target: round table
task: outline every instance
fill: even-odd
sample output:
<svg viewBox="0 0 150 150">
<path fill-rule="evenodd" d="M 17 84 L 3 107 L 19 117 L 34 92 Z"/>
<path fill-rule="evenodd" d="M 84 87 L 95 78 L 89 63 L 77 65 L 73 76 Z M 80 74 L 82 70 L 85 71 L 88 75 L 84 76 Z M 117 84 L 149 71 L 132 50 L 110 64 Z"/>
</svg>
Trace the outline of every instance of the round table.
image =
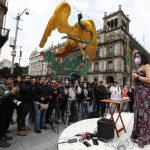
<svg viewBox="0 0 150 150">
<path fill-rule="evenodd" d="M 79 142 L 79 138 L 81 138 L 74 135 L 79 134 L 81 134 L 85 132 L 95 133 L 94 132 L 94 130 L 97 130 L 97 121 L 101 118 L 95 118 L 91 119 L 88 119 L 77 122 L 73 124 L 72 124 L 65 129 L 64 129 L 59 138 L 58 143 L 60 143 L 62 144 L 58 144 L 58 150 L 83 150 L 88 148 L 81 142 Z M 78 142 L 74 143 L 62 143 L 63 142 L 67 142 L 68 139 L 72 139 L 73 138 L 77 138 L 78 140 Z M 91 139 L 90 141 L 88 141 L 91 145 L 92 143 Z M 91 148 L 93 148 L 93 144 L 92 146 Z M 90 147 L 88 147 L 89 150 Z"/>
<path fill-rule="evenodd" d="M 114 150 L 115 147 L 120 143 L 126 140 L 127 141 L 128 139 L 129 145 L 125 145 L 127 146 L 127 150 L 129 148 L 133 150 L 137 150 L 138 148 L 137 144 L 135 144 L 130 141 L 130 137 L 132 130 L 133 126 L 134 114 L 132 113 L 127 113 L 123 112 L 122 115 L 123 120 L 124 118 L 124 123 L 126 127 L 127 133 L 123 132 L 120 132 L 120 138 L 118 138 L 116 133 L 115 132 L 115 137 L 112 142 L 105 143 L 101 141 L 98 140 L 99 145 L 93 145 L 93 144 L 92 140 L 87 140 L 91 145 L 91 147 L 87 147 L 81 142 L 79 140 L 81 137 L 74 135 L 81 134 L 87 132 L 94 133 L 94 131 L 97 131 L 97 121 L 101 118 L 95 118 L 83 120 L 75 123 L 71 125 L 64 129 L 59 138 L 58 143 L 58 150 L 101 150 Z M 77 138 L 78 142 L 72 143 L 67 143 L 68 139 L 74 139 L 72 138 Z M 148 150 L 150 149 L 150 145 L 148 145 L 144 147 L 144 150 Z M 122 125 L 121 122 L 118 122 L 118 127 Z M 116 115 L 114 113 L 114 117 L 117 117 L 117 112 Z M 109 115 L 105 118 L 110 118 L 110 115 Z"/>
</svg>

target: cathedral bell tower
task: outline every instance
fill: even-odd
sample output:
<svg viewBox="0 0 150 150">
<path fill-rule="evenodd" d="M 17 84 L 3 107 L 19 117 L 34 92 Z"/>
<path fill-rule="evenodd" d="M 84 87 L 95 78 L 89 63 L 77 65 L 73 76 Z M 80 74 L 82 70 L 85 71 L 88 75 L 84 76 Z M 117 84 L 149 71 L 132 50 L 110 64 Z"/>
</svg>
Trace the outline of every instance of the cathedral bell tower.
<svg viewBox="0 0 150 150">
<path fill-rule="evenodd" d="M 103 20 L 104 20 L 104 30 L 106 31 L 110 31 L 115 29 L 118 28 L 122 27 L 122 28 L 128 32 L 129 32 L 129 23 L 130 21 L 127 14 L 126 16 L 123 11 L 121 9 L 121 5 L 119 5 L 118 11 L 109 15 L 108 16 L 106 12 L 105 12 Z"/>
<path fill-rule="evenodd" d="M 99 48 L 100 54 L 99 68 L 100 70 L 102 75 L 99 76 L 99 80 L 102 80 L 107 82 L 105 83 L 110 83 L 116 81 L 120 83 L 122 85 L 126 82 L 125 77 L 126 79 L 128 78 L 124 75 L 128 75 L 129 71 L 126 68 L 127 65 L 125 57 L 126 53 L 125 50 L 125 42 L 126 44 L 128 40 L 129 42 L 129 25 L 130 21 L 127 15 L 125 15 L 121 8 L 121 6 L 120 4 L 117 11 L 110 14 L 108 15 L 105 11 L 103 19 L 104 23 L 103 30 L 101 30 L 100 35 L 100 50 Z"/>
</svg>

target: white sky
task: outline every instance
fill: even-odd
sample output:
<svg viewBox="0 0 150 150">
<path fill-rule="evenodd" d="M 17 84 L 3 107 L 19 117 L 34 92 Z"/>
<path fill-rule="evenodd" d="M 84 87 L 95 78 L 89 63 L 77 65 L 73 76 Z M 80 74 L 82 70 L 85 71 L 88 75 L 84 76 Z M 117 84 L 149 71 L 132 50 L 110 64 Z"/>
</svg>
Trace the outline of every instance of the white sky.
<svg viewBox="0 0 150 150">
<path fill-rule="evenodd" d="M 107 14 L 113 13 L 113 12 L 118 10 L 118 5 L 122 4 L 122 9 L 124 13 L 129 15 L 129 19 L 131 20 L 130 25 L 130 32 L 150 53 L 150 32 L 149 28 L 150 24 L 150 0 L 65 0 L 70 3 L 72 10 L 69 19 L 70 26 L 77 22 L 77 16 L 80 10 L 83 15 L 83 19 L 91 19 L 95 22 L 97 30 L 103 27 L 103 20 L 104 12 L 107 12 Z M 17 46 L 22 46 L 23 56 L 21 60 L 21 65 L 24 66 L 28 65 L 30 53 L 37 48 L 38 52 L 39 51 L 43 50 L 39 48 L 39 44 L 46 26 L 55 9 L 63 0 L 9 0 L 8 7 L 8 11 L 6 17 L 6 23 L 5 28 L 10 29 L 10 37 L 14 37 L 15 35 L 16 20 L 12 18 L 14 18 L 26 8 L 27 8 L 30 14 L 28 16 L 24 13 L 21 17 L 22 21 L 19 22 L 19 27 L 23 30 L 18 30 Z M 45 45 L 44 49 L 49 47 L 52 43 L 55 44 L 63 42 L 61 38 L 64 36 L 56 31 L 51 34 L 51 35 Z M 1 58 L 6 58 L 12 60 L 11 54 L 12 48 L 9 47 L 9 39 L 8 42 L 3 46 L 1 54 Z M 17 55 L 15 59 L 15 63 L 19 61 L 19 48 L 17 48 Z M 144 36 L 144 41 L 143 39 Z"/>
</svg>

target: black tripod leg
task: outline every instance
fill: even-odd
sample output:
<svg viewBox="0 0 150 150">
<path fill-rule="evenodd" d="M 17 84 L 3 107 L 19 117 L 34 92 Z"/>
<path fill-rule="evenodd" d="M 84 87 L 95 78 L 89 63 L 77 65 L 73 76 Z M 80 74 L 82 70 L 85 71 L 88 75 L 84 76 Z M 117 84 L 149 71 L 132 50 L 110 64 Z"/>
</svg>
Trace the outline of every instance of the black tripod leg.
<svg viewBox="0 0 150 150">
<path fill-rule="evenodd" d="M 66 123 L 65 127 L 68 127 L 69 118 L 70 112 L 70 102 L 67 102 L 66 115 Z"/>
<path fill-rule="evenodd" d="M 51 128 L 52 126 L 52 130 L 56 133 L 56 131 L 54 127 L 54 123 L 52 123 Z"/>
</svg>

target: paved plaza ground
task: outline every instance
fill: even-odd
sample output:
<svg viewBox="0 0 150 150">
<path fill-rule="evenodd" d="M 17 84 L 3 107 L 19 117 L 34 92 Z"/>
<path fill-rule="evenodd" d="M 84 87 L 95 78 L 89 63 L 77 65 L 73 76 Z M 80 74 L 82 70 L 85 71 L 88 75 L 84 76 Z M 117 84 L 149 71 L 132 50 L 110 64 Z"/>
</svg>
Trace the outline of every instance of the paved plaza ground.
<svg viewBox="0 0 150 150">
<path fill-rule="evenodd" d="M 11 146 L 7 148 L 1 148 L 0 146 L 0 150 L 57 150 L 57 141 L 61 133 L 65 128 L 65 124 L 63 123 L 59 123 L 59 132 L 58 134 L 53 131 L 51 127 L 50 126 L 47 130 L 43 129 L 41 134 L 38 134 L 34 132 L 34 127 L 33 125 L 31 126 L 32 130 L 28 132 L 28 135 L 26 136 L 21 137 L 16 135 L 17 124 L 15 123 L 14 125 L 10 125 L 10 133 L 9 135 L 13 136 L 13 140 L 9 141 L 10 144 L 11 142 Z"/>
<path fill-rule="evenodd" d="M 9 129 L 10 130 L 10 134 L 9 135 L 13 136 L 13 140 L 9 141 L 11 144 L 11 146 L 7 148 L 0 148 L 0 150 L 57 150 L 57 142 L 59 138 L 59 143 L 66 139 L 68 138 L 66 137 L 72 137 L 77 134 L 83 132 L 88 132 L 86 131 L 93 133 L 95 128 L 97 125 L 97 120 L 100 118 L 95 118 L 96 121 L 92 121 L 92 119 L 83 120 L 70 125 L 68 128 L 65 128 L 65 124 L 63 123 L 59 123 L 59 133 L 55 133 L 49 125 L 47 130 L 43 129 L 41 134 L 38 134 L 34 132 L 34 125 L 31 125 L 32 130 L 28 132 L 28 135 L 23 137 L 17 136 L 16 135 L 17 124 L 11 125 Z M 121 138 L 117 138 L 116 132 L 114 141 L 111 142 L 107 144 L 103 142 L 99 141 L 99 146 L 94 149 L 94 145 L 90 148 L 92 149 L 86 148 L 90 150 L 99 150 L 99 148 L 102 150 L 113 150 L 117 148 L 113 147 L 116 143 L 118 146 L 118 141 L 121 142 L 125 140 L 126 140 L 131 144 L 127 145 L 127 149 L 140 150 L 142 149 L 137 147 L 139 146 L 138 145 L 130 141 L 130 137 L 132 130 L 133 126 L 134 114 L 132 113 L 122 113 L 122 117 L 127 131 L 126 133 L 123 131 L 119 133 L 120 137 Z M 59 149 L 62 150 L 83 150 L 85 149 L 84 145 L 80 142 L 76 142 L 78 143 L 74 143 L 74 145 L 67 143 L 60 145 L 59 144 Z M 143 149 L 144 150 L 150 150 L 150 145 L 146 145 Z M 120 120 L 117 124 L 117 128 L 122 127 Z M 115 114 L 115 118 L 118 116 L 116 112 Z M 107 115 L 107 118 L 110 118 L 110 115 Z M 131 146 L 133 148 L 128 148 Z M 17 118 L 13 119 L 16 120 L 16 119 Z M 28 122 L 28 120 L 25 121 Z M 85 123 L 84 124 L 84 125 L 81 124 Z"/>
</svg>

